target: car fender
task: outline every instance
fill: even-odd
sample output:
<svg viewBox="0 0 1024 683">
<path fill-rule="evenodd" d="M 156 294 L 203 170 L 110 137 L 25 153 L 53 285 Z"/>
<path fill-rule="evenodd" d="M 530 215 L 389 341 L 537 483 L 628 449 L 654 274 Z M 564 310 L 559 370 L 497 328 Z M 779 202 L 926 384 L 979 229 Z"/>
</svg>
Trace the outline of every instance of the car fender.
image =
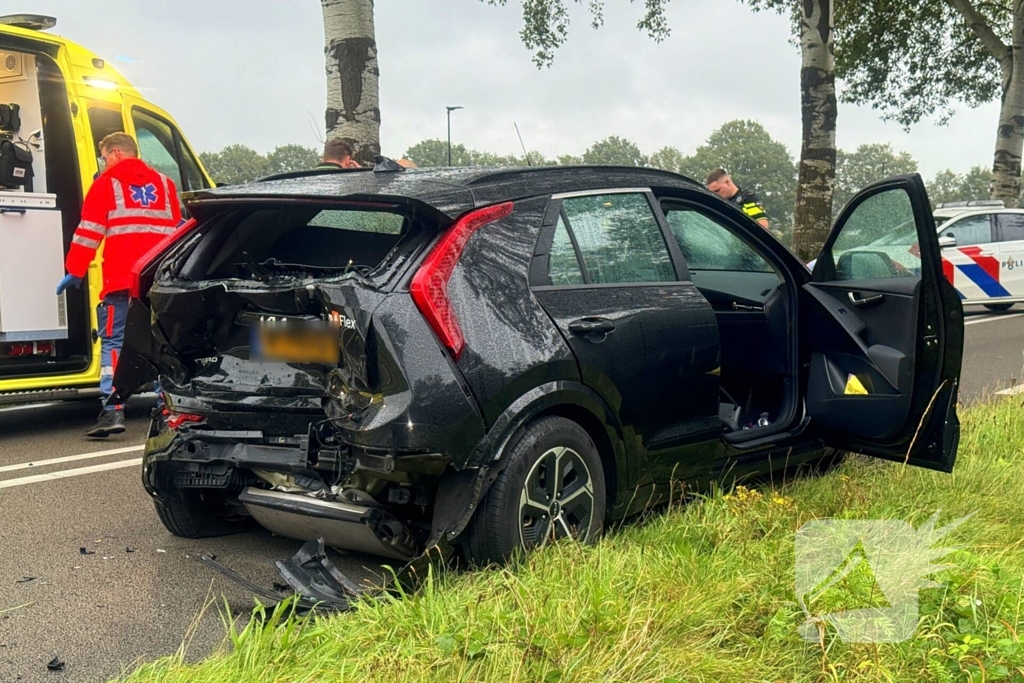
<svg viewBox="0 0 1024 683">
<path fill-rule="evenodd" d="M 427 545 L 428 549 L 438 543 L 440 539 L 454 540 L 464 530 L 492 484 L 508 464 L 510 442 L 522 428 L 537 416 L 560 408 L 571 407 L 583 409 L 604 426 L 611 446 L 614 468 L 619 477 L 628 478 L 628 464 L 622 427 L 612 410 L 596 392 L 577 381 L 557 381 L 535 387 L 515 401 L 503 412 L 484 436 L 469 453 L 465 462 L 455 463 L 439 480 L 431 533 Z"/>
</svg>

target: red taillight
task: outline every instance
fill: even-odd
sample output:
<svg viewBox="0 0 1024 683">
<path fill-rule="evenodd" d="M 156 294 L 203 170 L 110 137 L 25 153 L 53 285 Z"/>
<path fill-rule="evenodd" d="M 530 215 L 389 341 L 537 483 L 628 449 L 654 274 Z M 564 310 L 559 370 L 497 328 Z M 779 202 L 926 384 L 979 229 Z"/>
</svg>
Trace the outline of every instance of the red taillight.
<svg viewBox="0 0 1024 683">
<path fill-rule="evenodd" d="M 438 243 L 431 251 L 413 278 L 410 287 L 410 292 L 417 307 L 447 350 L 458 360 L 464 345 L 464 337 L 447 295 L 447 286 L 452 273 L 468 240 L 477 229 L 509 215 L 514 207 L 510 201 L 466 213 L 443 235 Z"/>
<path fill-rule="evenodd" d="M 195 226 L 195 220 L 191 219 L 185 223 L 173 233 L 169 235 L 158 243 L 135 263 L 130 270 L 129 291 L 131 297 L 140 299 L 143 295 L 141 281 L 143 271 L 166 252 Z"/>
<path fill-rule="evenodd" d="M 199 415 L 186 413 L 173 413 L 165 410 L 166 418 L 166 424 L 169 429 L 177 431 L 184 423 L 193 423 L 202 422 L 205 418 Z"/>
</svg>

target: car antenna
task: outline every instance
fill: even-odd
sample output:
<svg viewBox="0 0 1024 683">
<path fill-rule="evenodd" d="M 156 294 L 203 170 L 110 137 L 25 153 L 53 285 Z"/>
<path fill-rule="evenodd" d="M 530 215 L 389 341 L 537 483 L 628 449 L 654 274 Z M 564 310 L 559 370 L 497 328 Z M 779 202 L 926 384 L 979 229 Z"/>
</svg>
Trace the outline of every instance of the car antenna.
<svg viewBox="0 0 1024 683">
<path fill-rule="evenodd" d="M 521 135 L 516 122 L 514 122 L 514 126 L 522 148 L 528 167 L 532 167 L 530 156 L 526 149 Z"/>
</svg>

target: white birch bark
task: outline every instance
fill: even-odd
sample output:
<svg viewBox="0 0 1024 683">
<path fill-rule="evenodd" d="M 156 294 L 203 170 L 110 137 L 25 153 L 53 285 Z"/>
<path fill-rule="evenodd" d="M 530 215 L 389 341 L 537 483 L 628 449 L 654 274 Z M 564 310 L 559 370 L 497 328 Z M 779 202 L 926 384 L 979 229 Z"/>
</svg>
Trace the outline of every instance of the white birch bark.
<svg viewBox="0 0 1024 683">
<path fill-rule="evenodd" d="M 1021 159 L 1024 148 L 1024 0 L 1015 0 L 1012 24 L 1011 45 L 1006 45 L 992 29 L 990 20 L 979 10 L 981 3 L 970 0 L 947 0 L 961 15 L 985 48 L 999 64 L 1002 77 L 1002 91 L 1001 104 L 992 169 L 991 198 L 1003 200 L 1007 207 L 1017 206 L 1020 198 L 1021 188 Z"/>
<path fill-rule="evenodd" d="M 373 0 L 321 0 L 324 23 L 327 91 L 326 120 L 326 139 L 341 138 L 349 142 L 354 150 L 356 159 L 365 163 L 372 163 L 375 155 L 380 153 L 379 129 L 380 123 L 377 50 L 375 41 Z"/>
<path fill-rule="evenodd" d="M 1003 200 L 1007 207 L 1018 206 L 1021 193 L 1021 160 L 1024 147 L 1024 1 L 1018 0 L 1015 8 L 1012 27 L 1012 43 L 1001 63 L 1004 76 L 999 123 L 994 153 L 991 198 Z"/>
<path fill-rule="evenodd" d="M 793 250 L 805 261 L 816 258 L 831 228 L 833 194 L 835 178 L 837 105 L 835 85 L 833 22 L 833 0 L 800 0 L 801 92 L 802 125 L 803 129 L 794 222 Z"/>
</svg>

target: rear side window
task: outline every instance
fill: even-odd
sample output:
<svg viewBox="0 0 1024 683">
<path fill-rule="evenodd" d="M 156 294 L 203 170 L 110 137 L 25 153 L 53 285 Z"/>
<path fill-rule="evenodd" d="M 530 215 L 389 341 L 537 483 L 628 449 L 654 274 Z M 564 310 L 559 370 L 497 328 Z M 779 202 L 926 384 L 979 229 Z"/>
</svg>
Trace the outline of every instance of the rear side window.
<svg viewBox="0 0 1024 683">
<path fill-rule="evenodd" d="M 941 232 L 941 236 L 951 236 L 955 238 L 958 247 L 982 244 L 992 242 L 991 227 L 991 217 L 987 215 L 966 217 L 953 223 L 948 224 Z"/>
<path fill-rule="evenodd" d="M 568 229 L 575 238 L 590 284 L 655 282 L 676 281 L 675 272 L 662 231 L 646 196 L 638 193 L 623 193 L 567 198 L 562 201 L 563 216 L 568 220 Z"/>
<path fill-rule="evenodd" d="M 1011 214 L 997 214 L 997 218 L 999 227 L 999 241 L 1015 241 L 1024 240 L 1024 214 Z"/>
</svg>

